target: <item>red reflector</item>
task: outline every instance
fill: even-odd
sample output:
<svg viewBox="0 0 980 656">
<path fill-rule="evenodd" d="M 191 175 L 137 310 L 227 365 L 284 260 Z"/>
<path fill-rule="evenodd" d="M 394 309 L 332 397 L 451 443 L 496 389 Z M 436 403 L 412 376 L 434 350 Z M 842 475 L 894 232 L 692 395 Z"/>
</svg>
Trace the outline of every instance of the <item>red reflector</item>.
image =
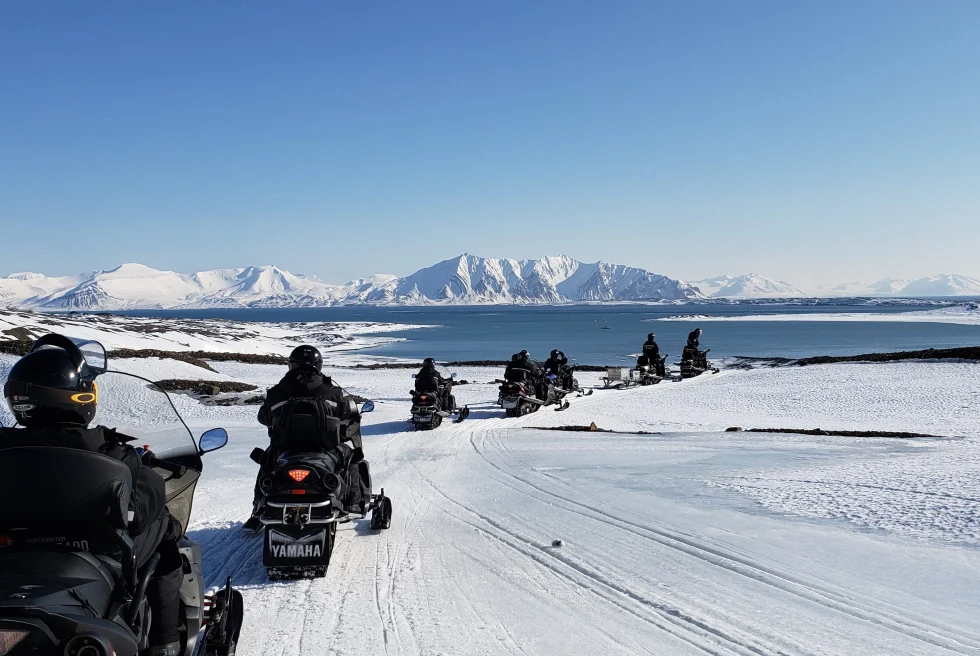
<svg viewBox="0 0 980 656">
<path fill-rule="evenodd" d="M 2 629 L 0 632 L 0 654 L 6 654 L 11 651 L 25 638 L 29 635 L 29 631 Z"/>
<path fill-rule="evenodd" d="M 292 470 L 288 470 L 288 476 L 296 482 L 301 482 L 309 476 L 310 472 L 309 470 L 301 469 L 296 469 Z"/>
<path fill-rule="evenodd" d="M 5 535 L 0 535 L 0 548 L 6 547 L 15 546 L 16 542 L 12 537 Z"/>
<path fill-rule="evenodd" d="M 296 495 L 305 495 L 307 490 L 303 489 L 293 489 L 292 491 L 291 489 L 291 494 Z"/>
</svg>

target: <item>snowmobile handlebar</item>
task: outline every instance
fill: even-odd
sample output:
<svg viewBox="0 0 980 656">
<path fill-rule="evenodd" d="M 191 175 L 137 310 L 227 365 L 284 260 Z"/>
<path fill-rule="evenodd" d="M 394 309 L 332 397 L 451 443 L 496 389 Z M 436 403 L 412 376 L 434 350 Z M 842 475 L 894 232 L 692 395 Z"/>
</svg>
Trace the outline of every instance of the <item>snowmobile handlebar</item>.
<svg viewBox="0 0 980 656">
<path fill-rule="evenodd" d="M 150 453 L 146 459 L 147 463 L 150 467 L 167 471 L 178 477 L 183 477 L 186 473 L 186 467 L 160 459 Z"/>
</svg>

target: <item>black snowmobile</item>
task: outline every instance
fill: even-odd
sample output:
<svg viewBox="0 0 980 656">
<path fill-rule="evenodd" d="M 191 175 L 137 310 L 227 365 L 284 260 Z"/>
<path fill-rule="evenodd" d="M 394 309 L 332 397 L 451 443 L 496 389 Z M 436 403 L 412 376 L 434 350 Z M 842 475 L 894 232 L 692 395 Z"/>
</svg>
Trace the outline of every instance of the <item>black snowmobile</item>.
<svg viewBox="0 0 980 656">
<path fill-rule="evenodd" d="M 646 355 L 640 355 L 637 359 L 636 367 L 632 379 L 636 384 L 643 386 L 657 384 L 663 380 L 668 375 L 665 362 L 668 354 L 664 354 L 664 356 L 653 361 Z"/>
<path fill-rule="evenodd" d="M 546 405 L 558 405 L 556 411 L 566 410 L 569 406 L 569 402 L 564 397 L 570 392 L 557 387 L 554 382 L 546 377 L 542 380 L 535 380 L 529 370 L 515 367 L 510 369 L 499 389 L 498 403 L 505 410 L 507 417 L 517 417 L 531 413 Z"/>
<path fill-rule="evenodd" d="M 364 519 L 371 513 L 371 530 L 382 530 L 390 527 L 392 505 L 382 489 L 378 495 L 371 494 L 371 480 L 367 462 L 357 457 L 360 450 L 341 446 L 345 440 L 349 421 L 314 415 L 292 414 L 290 430 L 297 444 L 307 443 L 311 445 L 281 452 L 273 469 L 259 481 L 263 496 L 259 516 L 260 523 L 265 526 L 263 561 L 270 579 L 325 577 L 330 562 L 338 524 Z M 356 466 L 360 478 L 361 491 L 353 490 L 347 473 L 352 465 Z M 265 452 L 259 448 L 252 450 L 251 459 L 261 465 Z M 349 492 L 360 492 L 361 502 L 344 504 L 350 497 Z M 360 413 L 371 412 L 375 406 L 368 400 L 360 409 Z M 332 447 L 322 448 L 322 435 L 327 435 Z M 307 441 L 303 439 L 304 432 L 314 437 Z"/>
<path fill-rule="evenodd" d="M 7 449 L 0 461 L 0 656 L 137 656 L 147 648 L 149 626 L 153 622 L 146 598 L 147 586 L 161 557 L 155 555 L 140 569 L 136 568 L 132 540 L 126 531 L 130 516 L 131 470 L 122 462 L 97 453 L 66 448 L 38 446 Z M 173 517 L 187 530 L 195 489 L 203 468 L 202 455 L 225 446 L 229 437 L 224 429 L 211 429 L 195 440 L 164 391 L 148 380 L 136 384 L 117 372 L 106 372 L 105 350 L 98 343 L 78 341 L 91 370 L 99 372 L 100 423 L 149 441 L 154 449 L 141 457 L 166 480 L 167 505 Z M 228 578 L 224 587 L 206 593 L 200 545 L 185 536 L 179 544 L 184 564 L 180 600 L 182 655 L 234 655 L 243 619 L 243 600 Z M 38 471 L 38 462 L 46 463 L 43 471 Z"/>
<path fill-rule="evenodd" d="M 711 366 L 706 356 L 710 349 L 702 351 L 693 346 L 688 345 L 683 349 L 680 365 L 681 378 L 690 378 L 695 377 L 707 372 L 718 373 L 720 369 Z"/>
<path fill-rule="evenodd" d="M 449 394 L 449 407 L 442 407 L 443 389 L 433 392 L 422 392 L 414 390 L 409 390 L 412 398 L 411 421 L 416 430 L 429 430 L 439 427 L 443 420 L 455 416 L 454 423 L 459 423 L 465 420 L 469 415 L 470 411 L 467 406 L 457 408 L 455 395 Z M 447 377 L 448 371 L 440 371 L 443 378 L 456 378 L 457 374 L 451 373 Z M 418 376 L 413 374 L 413 380 Z"/>
</svg>

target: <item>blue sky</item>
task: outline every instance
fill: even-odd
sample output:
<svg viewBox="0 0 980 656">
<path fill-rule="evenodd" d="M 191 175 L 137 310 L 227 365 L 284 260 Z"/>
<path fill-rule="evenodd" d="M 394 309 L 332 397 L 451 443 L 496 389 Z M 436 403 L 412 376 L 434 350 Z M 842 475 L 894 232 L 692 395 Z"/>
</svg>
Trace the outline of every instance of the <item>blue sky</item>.
<svg viewBox="0 0 980 656">
<path fill-rule="evenodd" d="M 402 274 L 462 252 L 519 258 L 561 253 L 640 266 L 683 279 L 753 271 L 801 285 L 955 272 L 980 277 L 980 2 L 973 0 L 606 2 L 100 2 L 6 2 L 0 9 L 0 274 L 27 269 L 62 275 L 134 261 L 180 271 L 271 263 L 336 282 L 377 272 Z"/>
</svg>

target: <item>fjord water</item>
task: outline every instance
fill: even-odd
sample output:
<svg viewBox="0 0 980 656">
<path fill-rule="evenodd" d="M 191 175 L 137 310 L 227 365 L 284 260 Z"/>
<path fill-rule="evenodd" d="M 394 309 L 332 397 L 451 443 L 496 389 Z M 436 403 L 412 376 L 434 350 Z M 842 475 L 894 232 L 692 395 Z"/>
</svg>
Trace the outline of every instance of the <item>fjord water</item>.
<svg viewBox="0 0 980 656">
<path fill-rule="evenodd" d="M 364 351 L 374 355 L 418 359 L 431 356 L 443 361 L 502 359 L 525 347 L 537 358 L 545 359 L 552 348 L 558 348 L 582 364 L 626 364 L 633 361 L 648 333 L 655 332 L 662 353 L 669 353 L 668 363 L 678 357 L 690 331 L 702 327 L 702 348 L 710 348 L 712 359 L 734 356 L 769 357 L 803 357 L 980 345 L 980 326 L 917 322 L 849 321 L 700 321 L 694 317 L 680 321 L 661 321 L 657 319 L 682 315 L 738 316 L 797 313 L 887 313 L 931 309 L 920 304 L 879 304 L 863 305 L 825 302 L 815 305 L 765 303 L 759 304 L 504 306 L 402 307 L 351 306 L 330 308 L 177 310 L 132 312 L 141 316 L 224 319 L 261 322 L 370 321 L 431 326 L 424 328 L 385 333 L 405 340 Z"/>
</svg>

